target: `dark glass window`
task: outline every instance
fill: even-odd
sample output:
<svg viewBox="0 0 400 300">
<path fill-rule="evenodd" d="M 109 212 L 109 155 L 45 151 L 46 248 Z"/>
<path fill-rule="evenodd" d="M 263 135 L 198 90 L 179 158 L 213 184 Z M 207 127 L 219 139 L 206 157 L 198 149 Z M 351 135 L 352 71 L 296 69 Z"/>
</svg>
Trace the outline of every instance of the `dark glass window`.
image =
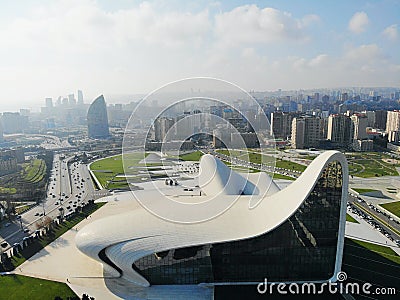
<svg viewBox="0 0 400 300">
<path fill-rule="evenodd" d="M 288 282 L 293 281 L 326 280 L 332 277 L 335 266 L 342 191 L 342 169 L 340 163 L 332 162 L 326 168 L 309 196 L 294 215 L 277 228 L 272 231 L 260 236 L 243 240 L 176 249 L 153 254 L 142 258 L 134 263 L 133 267 L 137 270 L 152 284 L 195 284 L 207 282 L 262 282 L 266 277 L 269 282 L 278 281 Z"/>
</svg>

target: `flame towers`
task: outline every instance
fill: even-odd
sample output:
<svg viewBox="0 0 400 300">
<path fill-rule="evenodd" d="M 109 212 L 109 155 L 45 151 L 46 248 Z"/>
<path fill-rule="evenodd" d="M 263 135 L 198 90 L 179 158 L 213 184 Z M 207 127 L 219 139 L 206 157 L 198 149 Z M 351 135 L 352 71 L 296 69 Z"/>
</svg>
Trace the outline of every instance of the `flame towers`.
<svg viewBox="0 0 400 300">
<path fill-rule="evenodd" d="M 106 103 L 103 95 L 101 95 L 95 99 L 89 108 L 87 116 L 88 130 L 88 134 L 89 138 L 102 139 L 109 137 L 109 130 Z"/>
</svg>

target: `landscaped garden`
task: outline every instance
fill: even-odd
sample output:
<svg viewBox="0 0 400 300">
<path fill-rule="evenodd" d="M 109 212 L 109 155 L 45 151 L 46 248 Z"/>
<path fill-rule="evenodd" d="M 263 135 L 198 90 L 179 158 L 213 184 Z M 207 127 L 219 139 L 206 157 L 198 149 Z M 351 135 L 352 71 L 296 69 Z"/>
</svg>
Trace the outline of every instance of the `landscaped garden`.
<svg viewBox="0 0 400 300">
<path fill-rule="evenodd" d="M 345 154 L 348 160 L 349 166 L 349 174 L 355 176 L 366 178 L 372 177 L 391 176 L 397 176 L 399 175 L 395 167 L 399 167 L 400 165 L 386 162 L 389 156 L 378 152 L 369 152 L 367 153 L 353 153 Z"/>
</svg>

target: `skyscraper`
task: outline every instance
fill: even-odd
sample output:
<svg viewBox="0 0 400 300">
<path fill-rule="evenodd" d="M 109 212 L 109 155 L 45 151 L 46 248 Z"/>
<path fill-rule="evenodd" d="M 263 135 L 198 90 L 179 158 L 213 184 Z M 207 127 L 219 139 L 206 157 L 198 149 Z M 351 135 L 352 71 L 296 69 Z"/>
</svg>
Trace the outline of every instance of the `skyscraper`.
<svg viewBox="0 0 400 300">
<path fill-rule="evenodd" d="M 302 117 L 297 117 L 293 119 L 292 124 L 292 131 L 291 138 L 292 148 L 300 149 L 312 147 L 318 147 L 319 143 L 322 139 L 323 127 L 323 121 L 320 117 L 308 116 Z"/>
<path fill-rule="evenodd" d="M 70 106 L 75 106 L 76 104 L 76 100 L 74 96 L 74 94 L 69 94 L 68 97 L 68 101 Z"/>
<path fill-rule="evenodd" d="M 352 126 L 353 124 L 349 116 L 344 115 L 336 114 L 334 115 L 330 115 L 328 120 L 327 139 L 340 145 L 345 146 L 351 144 L 353 139 L 353 130 Z"/>
<path fill-rule="evenodd" d="M 399 131 L 400 127 L 400 111 L 396 111 L 396 110 L 394 111 L 388 111 L 387 113 L 386 132 L 395 131 Z"/>
<path fill-rule="evenodd" d="M 87 116 L 88 134 L 89 138 L 96 138 L 101 139 L 108 138 L 109 136 L 108 116 L 107 113 L 106 103 L 103 95 L 101 95 L 95 99 L 89 108 Z"/>
<path fill-rule="evenodd" d="M 46 108 L 52 108 L 53 106 L 53 102 L 52 98 L 45 98 L 45 104 Z"/>
<path fill-rule="evenodd" d="M 0 115 L 0 143 L 4 141 L 3 132 L 2 122 L 1 117 L 2 119 L 1 113 Z"/>
<path fill-rule="evenodd" d="M 78 90 L 77 94 L 78 96 L 78 100 L 77 104 L 80 105 L 84 104 L 83 98 L 83 94 L 81 90 Z"/>
<path fill-rule="evenodd" d="M 354 129 L 354 139 L 360 139 L 358 140 L 366 139 L 367 137 L 366 129 L 367 127 L 368 121 L 367 117 L 363 114 L 356 114 L 351 116 L 351 119 L 353 123 Z"/>
<path fill-rule="evenodd" d="M 376 128 L 385 130 L 386 129 L 387 115 L 387 111 L 383 110 L 376 110 L 375 113 L 375 122 L 374 127 Z"/>
</svg>

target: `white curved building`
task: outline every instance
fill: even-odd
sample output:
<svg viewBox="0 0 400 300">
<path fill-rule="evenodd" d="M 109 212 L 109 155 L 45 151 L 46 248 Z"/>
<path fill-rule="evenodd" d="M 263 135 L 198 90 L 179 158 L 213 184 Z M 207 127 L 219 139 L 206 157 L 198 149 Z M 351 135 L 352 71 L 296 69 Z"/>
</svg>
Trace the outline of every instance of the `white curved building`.
<svg viewBox="0 0 400 300">
<path fill-rule="evenodd" d="M 174 197 L 180 202 L 194 205 L 197 214 L 206 216 L 209 209 L 204 203 L 230 204 L 220 214 L 201 222 L 190 223 L 169 221 L 183 212 L 174 210 L 167 212 L 167 218 L 158 217 L 139 205 L 134 209 L 95 221 L 81 229 L 76 237 L 76 246 L 85 254 L 103 264 L 105 277 L 119 278 L 135 287 L 139 287 L 144 298 L 146 289 L 156 286 L 179 285 L 201 285 L 214 286 L 232 284 L 257 284 L 267 278 L 269 282 L 302 282 L 307 281 L 320 282 L 334 280 L 341 269 L 344 237 L 348 183 L 348 167 L 344 155 L 336 151 L 327 151 L 316 158 L 298 179 L 281 191 L 266 173 L 257 173 L 246 175 L 234 172 L 213 156 L 205 155 L 201 158 L 199 181 L 201 192 L 193 203 L 194 196 L 180 191 L 181 187 L 172 188 L 164 197 L 157 191 L 134 191 L 135 198 L 148 198 L 161 208 L 166 205 L 165 197 Z"/>
</svg>

